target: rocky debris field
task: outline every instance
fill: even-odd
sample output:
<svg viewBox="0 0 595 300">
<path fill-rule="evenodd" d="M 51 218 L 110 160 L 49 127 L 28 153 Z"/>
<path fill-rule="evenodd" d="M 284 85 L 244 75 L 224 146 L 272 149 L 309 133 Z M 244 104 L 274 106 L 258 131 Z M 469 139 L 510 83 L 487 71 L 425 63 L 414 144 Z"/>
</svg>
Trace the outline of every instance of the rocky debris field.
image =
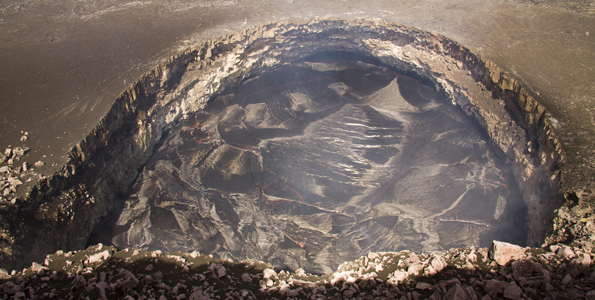
<svg viewBox="0 0 595 300">
<path fill-rule="evenodd" d="M 42 161 L 38 161 L 32 164 L 25 160 L 31 149 L 25 146 L 19 147 L 12 147 L 9 145 L 0 156 L 0 204 L 3 203 L 9 202 L 13 204 L 16 202 L 17 194 L 17 187 L 26 182 L 30 182 L 34 183 L 41 179 L 41 175 L 35 172 L 35 168 L 43 167 L 46 164 Z M 28 140 L 28 133 L 25 131 L 20 139 L 21 143 Z"/>
<path fill-rule="evenodd" d="M 567 200 L 566 204 L 560 208 L 556 210 L 556 215 L 553 226 L 554 233 L 545 240 L 546 245 L 558 243 L 564 243 L 576 248 L 591 252 L 594 251 L 595 233 L 595 216 L 593 212 L 593 205 L 595 198 L 591 190 L 587 189 L 566 196 Z"/>
<path fill-rule="evenodd" d="M 354 261 L 342 264 L 335 273 L 320 276 L 307 274 L 301 269 L 291 273 L 284 270 L 274 270 L 271 265 L 253 261 L 237 263 L 202 255 L 196 252 L 183 254 L 179 252 L 168 254 L 135 249 L 120 250 L 99 244 L 80 251 L 67 252 L 59 251 L 47 256 L 43 264 L 34 263 L 23 271 L 1 272 L 0 297 L 4 299 L 267 299 L 523 299 L 595 299 L 595 271 L 592 252 L 584 252 L 565 245 L 553 245 L 546 248 L 524 248 L 495 240 L 490 249 L 472 247 L 453 249 L 441 255 L 418 255 L 410 251 L 370 253 Z"/>
</svg>

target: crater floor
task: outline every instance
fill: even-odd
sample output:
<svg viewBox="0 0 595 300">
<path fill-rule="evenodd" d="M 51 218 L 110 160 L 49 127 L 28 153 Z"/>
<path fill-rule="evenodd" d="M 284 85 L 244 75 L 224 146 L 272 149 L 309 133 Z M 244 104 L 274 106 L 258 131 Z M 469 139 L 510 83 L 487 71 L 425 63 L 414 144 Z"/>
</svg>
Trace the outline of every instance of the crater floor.
<svg viewBox="0 0 595 300">
<path fill-rule="evenodd" d="M 343 53 L 321 53 L 266 74 L 249 78 L 211 101 L 205 109 L 174 127 L 167 133 L 134 185 L 129 195 L 103 228 L 91 238 L 90 243 L 103 242 L 123 248 L 135 247 L 168 252 L 197 250 L 203 253 L 236 260 L 256 259 L 292 270 L 303 268 L 308 272 L 323 273 L 331 272 L 343 262 L 353 260 L 368 252 L 409 250 L 428 253 L 472 245 L 486 248 L 495 239 L 524 245 L 527 237 L 526 208 L 509 167 L 490 147 L 476 126 L 455 106 L 449 103 L 426 82 L 412 76 L 398 73 L 366 57 Z"/>
</svg>

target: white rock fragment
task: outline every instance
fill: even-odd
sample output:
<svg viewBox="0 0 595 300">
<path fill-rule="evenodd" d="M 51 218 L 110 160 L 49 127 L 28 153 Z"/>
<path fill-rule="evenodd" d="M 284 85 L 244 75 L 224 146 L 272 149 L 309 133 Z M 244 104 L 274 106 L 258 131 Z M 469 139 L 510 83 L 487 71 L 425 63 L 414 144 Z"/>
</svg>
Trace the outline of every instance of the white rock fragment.
<svg viewBox="0 0 595 300">
<path fill-rule="evenodd" d="M 408 279 L 409 274 L 408 272 L 400 271 L 394 271 L 394 272 L 390 274 L 388 279 L 387 282 L 396 285 L 400 282 L 404 281 L 407 277 Z"/>
<path fill-rule="evenodd" d="M 302 268 L 300 268 L 295 271 L 295 276 L 302 277 L 308 276 L 307 275 L 304 269 Z"/>
<path fill-rule="evenodd" d="M 357 278 L 355 277 L 349 276 L 346 280 L 345 282 L 349 284 L 354 284 L 356 282 Z M 359 288 L 358 286 L 357 288 Z"/>
<path fill-rule="evenodd" d="M 411 275 L 419 275 L 419 274 L 424 268 L 423 263 L 422 265 L 419 261 L 418 263 L 415 263 L 409 266 L 407 270 L 407 273 Z"/>
<path fill-rule="evenodd" d="M 277 273 L 272 269 L 268 268 L 263 270 L 263 278 L 266 279 L 270 279 L 277 280 L 278 278 Z"/>
<path fill-rule="evenodd" d="M 525 249 L 517 245 L 512 244 L 498 241 L 493 241 L 492 247 L 490 251 L 490 255 L 493 260 L 500 265 L 505 265 L 511 260 L 517 260 L 523 257 L 524 253 L 525 253 Z"/>
<path fill-rule="evenodd" d="M 173 259 L 179 262 L 183 263 L 187 262 L 185 258 L 177 255 L 168 255 L 165 257 Z"/>
<path fill-rule="evenodd" d="M 85 260 L 85 264 L 89 264 L 99 262 L 106 260 L 111 257 L 112 253 L 110 250 L 104 250 L 104 251 L 91 255 L 92 256 L 87 256 L 87 259 Z"/>
<path fill-rule="evenodd" d="M 48 270 L 50 269 L 46 267 L 41 265 L 41 264 L 34 262 L 33 262 L 31 267 L 31 271 L 36 272 L 40 271 L 41 270 Z"/>
<path fill-rule="evenodd" d="M 15 186 L 21 185 L 22 183 L 22 181 L 20 179 L 10 176 L 7 178 L 7 182 L 8 181 L 10 185 Z"/>
<path fill-rule="evenodd" d="M 37 167 L 41 167 L 45 165 L 45 162 L 41 161 L 38 161 L 34 163 L 34 166 Z"/>
<path fill-rule="evenodd" d="M 475 264 L 474 266 L 471 262 L 467 261 L 465 265 L 464 264 L 463 268 L 469 270 L 474 270 L 475 268 Z"/>
<path fill-rule="evenodd" d="M 17 160 L 28 152 L 29 152 L 30 149 L 26 147 L 15 147 L 13 150 L 13 158 Z"/>
<path fill-rule="evenodd" d="M 477 259 L 476 250 L 473 248 L 469 254 L 467 255 L 467 259 L 472 262 L 477 262 Z"/>
<path fill-rule="evenodd" d="M 443 270 L 447 265 L 447 264 L 443 257 L 432 254 L 429 259 L 430 261 L 428 265 L 424 270 L 424 276 L 432 276 Z"/>
</svg>

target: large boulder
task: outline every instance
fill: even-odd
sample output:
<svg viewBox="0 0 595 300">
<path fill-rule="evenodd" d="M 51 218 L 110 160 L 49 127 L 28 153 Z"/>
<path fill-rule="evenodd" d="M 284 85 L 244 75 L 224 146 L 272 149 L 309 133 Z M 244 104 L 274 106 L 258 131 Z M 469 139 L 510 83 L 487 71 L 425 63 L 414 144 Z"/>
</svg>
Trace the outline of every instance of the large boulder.
<svg viewBox="0 0 595 300">
<path fill-rule="evenodd" d="M 512 244 L 504 242 L 495 241 L 494 240 L 489 254 L 491 259 L 500 265 L 505 265 L 511 260 L 517 260 L 523 257 L 525 253 L 525 248 Z"/>
</svg>

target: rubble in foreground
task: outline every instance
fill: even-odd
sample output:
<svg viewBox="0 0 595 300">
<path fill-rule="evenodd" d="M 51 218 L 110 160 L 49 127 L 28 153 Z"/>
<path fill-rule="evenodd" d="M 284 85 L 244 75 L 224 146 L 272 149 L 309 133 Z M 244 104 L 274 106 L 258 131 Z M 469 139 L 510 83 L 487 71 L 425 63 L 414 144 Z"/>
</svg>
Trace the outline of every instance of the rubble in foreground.
<svg viewBox="0 0 595 300">
<path fill-rule="evenodd" d="M 586 252 L 564 245 L 553 245 L 546 248 L 524 248 L 495 240 L 491 249 L 469 247 L 450 250 L 442 255 L 430 254 L 418 255 L 410 251 L 371 253 L 357 260 L 342 264 L 335 273 L 318 276 L 306 273 L 300 269 L 292 273 L 282 270 L 273 270 L 272 266 L 261 262 L 247 261 L 236 263 L 199 254 L 174 252 L 170 254 L 134 249 L 121 250 L 99 244 L 80 251 L 67 252 L 59 251 L 47 256 L 43 264 L 34 263 L 22 271 L 3 272 L 0 293 L 2 299 L 263 299 L 486 299 L 584 299 L 595 299 L 595 271 L 592 252 Z"/>
</svg>

